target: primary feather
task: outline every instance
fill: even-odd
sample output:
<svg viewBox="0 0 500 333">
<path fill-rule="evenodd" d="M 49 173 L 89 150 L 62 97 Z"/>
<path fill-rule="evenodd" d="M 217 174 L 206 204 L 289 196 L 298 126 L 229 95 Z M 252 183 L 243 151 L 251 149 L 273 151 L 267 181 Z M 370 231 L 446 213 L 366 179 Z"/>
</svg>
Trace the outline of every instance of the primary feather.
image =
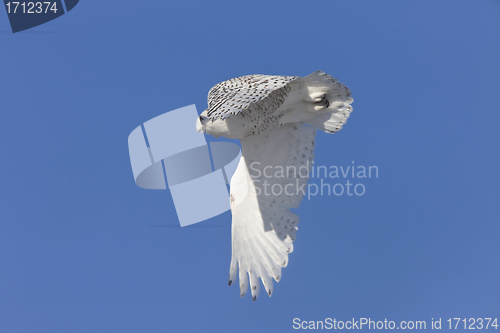
<svg viewBox="0 0 500 333">
<path fill-rule="evenodd" d="M 237 114 L 246 109 L 252 104 L 258 102 L 267 97 L 273 92 L 284 87 L 290 82 L 299 78 L 296 76 L 282 76 L 260 75 L 248 75 L 225 81 L 218 84 L 211 88 L 208 94 L 208 103 L 207 116 L 213 119 L 223 119 L 231 115 Z"/>
<path fill-rule="evenodd" d="M 288 254 L 292 252 L 299 219 L 289 208 L 298 208 L 305 192 L 314 155 L 316 129 L 329 133 L 334 133 L 341 129 L 352 111 L 350 90 L 329 75 L 320 70 L 306 77 L 257 75 L 244 76 L 219 83 L 210 90 L 208 97 L 208 109 L 203 112 L 197 121 L 197 129 L 211 135 L 239 139 L 242 147 L 242 156 L 236 171 L 231 180 L 230 195 L 232 218 L 232 255 L 229 278 L 229 286 L 235 281 L 239 271 L 240 292 L 242 298 L 250 287 L 253 300 L 257 299 L 260 289 L 260 278 L 268 295 L 272 295 L 273 279 L 278 282 L 281 278 L 281 268 L 288 264 Z"/>
</svg>

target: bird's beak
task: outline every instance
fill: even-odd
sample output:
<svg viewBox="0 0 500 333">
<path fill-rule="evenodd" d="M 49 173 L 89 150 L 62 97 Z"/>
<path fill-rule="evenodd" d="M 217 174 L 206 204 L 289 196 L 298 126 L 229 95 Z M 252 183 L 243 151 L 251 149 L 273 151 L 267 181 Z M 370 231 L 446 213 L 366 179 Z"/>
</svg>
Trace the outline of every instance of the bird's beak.
<svg viewBox="0 0 500 333">
<path fill-rule="evenodd" d="M 197 118 L 196 128 L 198 132 L 205 132 L 205 126 L 204 126 L 207 121 L 208 121 L 208 117 L 204 116 L 199 116 L 198 120 Z"/>
</svg>

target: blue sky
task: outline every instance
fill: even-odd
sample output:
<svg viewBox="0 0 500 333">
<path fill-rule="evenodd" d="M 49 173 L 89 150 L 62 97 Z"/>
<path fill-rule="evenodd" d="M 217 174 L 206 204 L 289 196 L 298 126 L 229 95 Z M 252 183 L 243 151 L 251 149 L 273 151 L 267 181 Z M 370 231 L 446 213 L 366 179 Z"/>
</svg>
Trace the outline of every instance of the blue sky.
<svg viewBox="0 0 500 333">
<path fill-rule="evenodd" d="M 499 167 L 500 3 L 495 1 L 306 1 L 199 2 L 82 0 L 69 14 L 25 32 L 11 34 L 6 12 L 0 13 L 0 89 L 1 211 L 0 228 L 0 332 L 294 332 L 292 319 L 311 320 L 365 318 L 399 321 L 442 319 L 444 327 L 449 317 L 475 318 L 500 317 Z M 354 112 L 342 131 L 334 135 L 317 134 L 316 165 L 376 165 L 380 177 L 363 180 L 367 192 L 362 196 L 317 196 L 304 202 L 296 212 L 301 216 L 294 252 L 271 299 L 262 293 L 257 302 L 239 296 L 237 286 L 226 286 L 230 260 L 230 212 L 225 213 L 191 228 L 157 227 L 179 223 L 169 191 L 143 190 L 134 184 L 127 148 L 127 136 L 138 125 L 162 113 L 193 103 L 202 112 L 209 88 L 220 81 L 247 74 L 307 75 L 321 68 L 352 88 Z"/>
</svg>

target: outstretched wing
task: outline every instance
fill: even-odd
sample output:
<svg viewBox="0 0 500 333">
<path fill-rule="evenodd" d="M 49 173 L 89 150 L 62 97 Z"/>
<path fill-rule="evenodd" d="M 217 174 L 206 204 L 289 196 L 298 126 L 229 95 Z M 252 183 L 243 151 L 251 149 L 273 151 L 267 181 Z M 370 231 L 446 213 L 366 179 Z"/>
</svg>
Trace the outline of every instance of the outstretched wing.
<svg viewBox="0 0 500 333">
<path fill-rule="evenodd" d="M 309 171 L 313 163 L 316 128 L 302 123 L 287 125 L 261 135 L 241 139 L 242 157 L 236 171 L 231 180 L 232 242 L 232 256 L 229 280 L 230 286 L 235 279 L 239 265 L 240 294 L 243 298 L 250 284 L 253 300 L 258 297 L 260 288 L 259 277 L 262 281 L 267 292 L 271 296 L 273 288 L 272 278 L 278 282 L 281 277 L 281 268 L 288 264 L 288 254 L 292 252 L 299 217 L 289 209 L 298 207 L 307 189 L 307 182 L 309 178 Z"/>
<path fill-rule="evenodd" d="M 231 79 L 220 83 L 211 88 L 208 94 L 208 106 L 207 115 L 210 120 L 223 119 L 230 115 L 238 114 L 249 107 L 251 104 L 256 103 L 266 98 L 273 92 L 279 92 L 280 89 L 286 88 L 289 83 L 301 77 L 298 76 L 283 76 L 261 75 L 249 75 Z"/>
</svg>

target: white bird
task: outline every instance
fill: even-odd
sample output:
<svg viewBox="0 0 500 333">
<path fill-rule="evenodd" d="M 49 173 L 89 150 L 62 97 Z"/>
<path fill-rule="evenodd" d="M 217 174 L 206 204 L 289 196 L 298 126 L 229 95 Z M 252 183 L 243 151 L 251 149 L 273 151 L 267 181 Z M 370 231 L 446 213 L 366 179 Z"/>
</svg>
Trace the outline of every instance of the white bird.
<svg viewBox="0 0 500 333">
<path fill-rule="evenodd" d="M 259 277 L 270 297 L 273 291 L 273 279 L 279 283 L 281 276 L 281 268 L 288 265 L 288 254 L 292 252 L 299 218 L 290 208 L 298 208 L 305 192 L 314 156 L 316 129 L 332 134 L 339 131 L 346 122 L 352 110 L 351 90 L 321 70 L 303 78 L 294 76 L 248 75 L 225 81 L 211 88 L 208 95 L 208 107 L 197 119 L 197 130 L 217 137 L 221 136 L 240 140 L 242 148 L 242 157 L 230 182 L 230 204 L 232 215 L 232 255 L 229 277 L 229 286 L 235 281 L 238 265 L 241 298 L 245 295 L 250 284 L 253 301 L 257 299 L 260 289 Z"/>
</svg>

